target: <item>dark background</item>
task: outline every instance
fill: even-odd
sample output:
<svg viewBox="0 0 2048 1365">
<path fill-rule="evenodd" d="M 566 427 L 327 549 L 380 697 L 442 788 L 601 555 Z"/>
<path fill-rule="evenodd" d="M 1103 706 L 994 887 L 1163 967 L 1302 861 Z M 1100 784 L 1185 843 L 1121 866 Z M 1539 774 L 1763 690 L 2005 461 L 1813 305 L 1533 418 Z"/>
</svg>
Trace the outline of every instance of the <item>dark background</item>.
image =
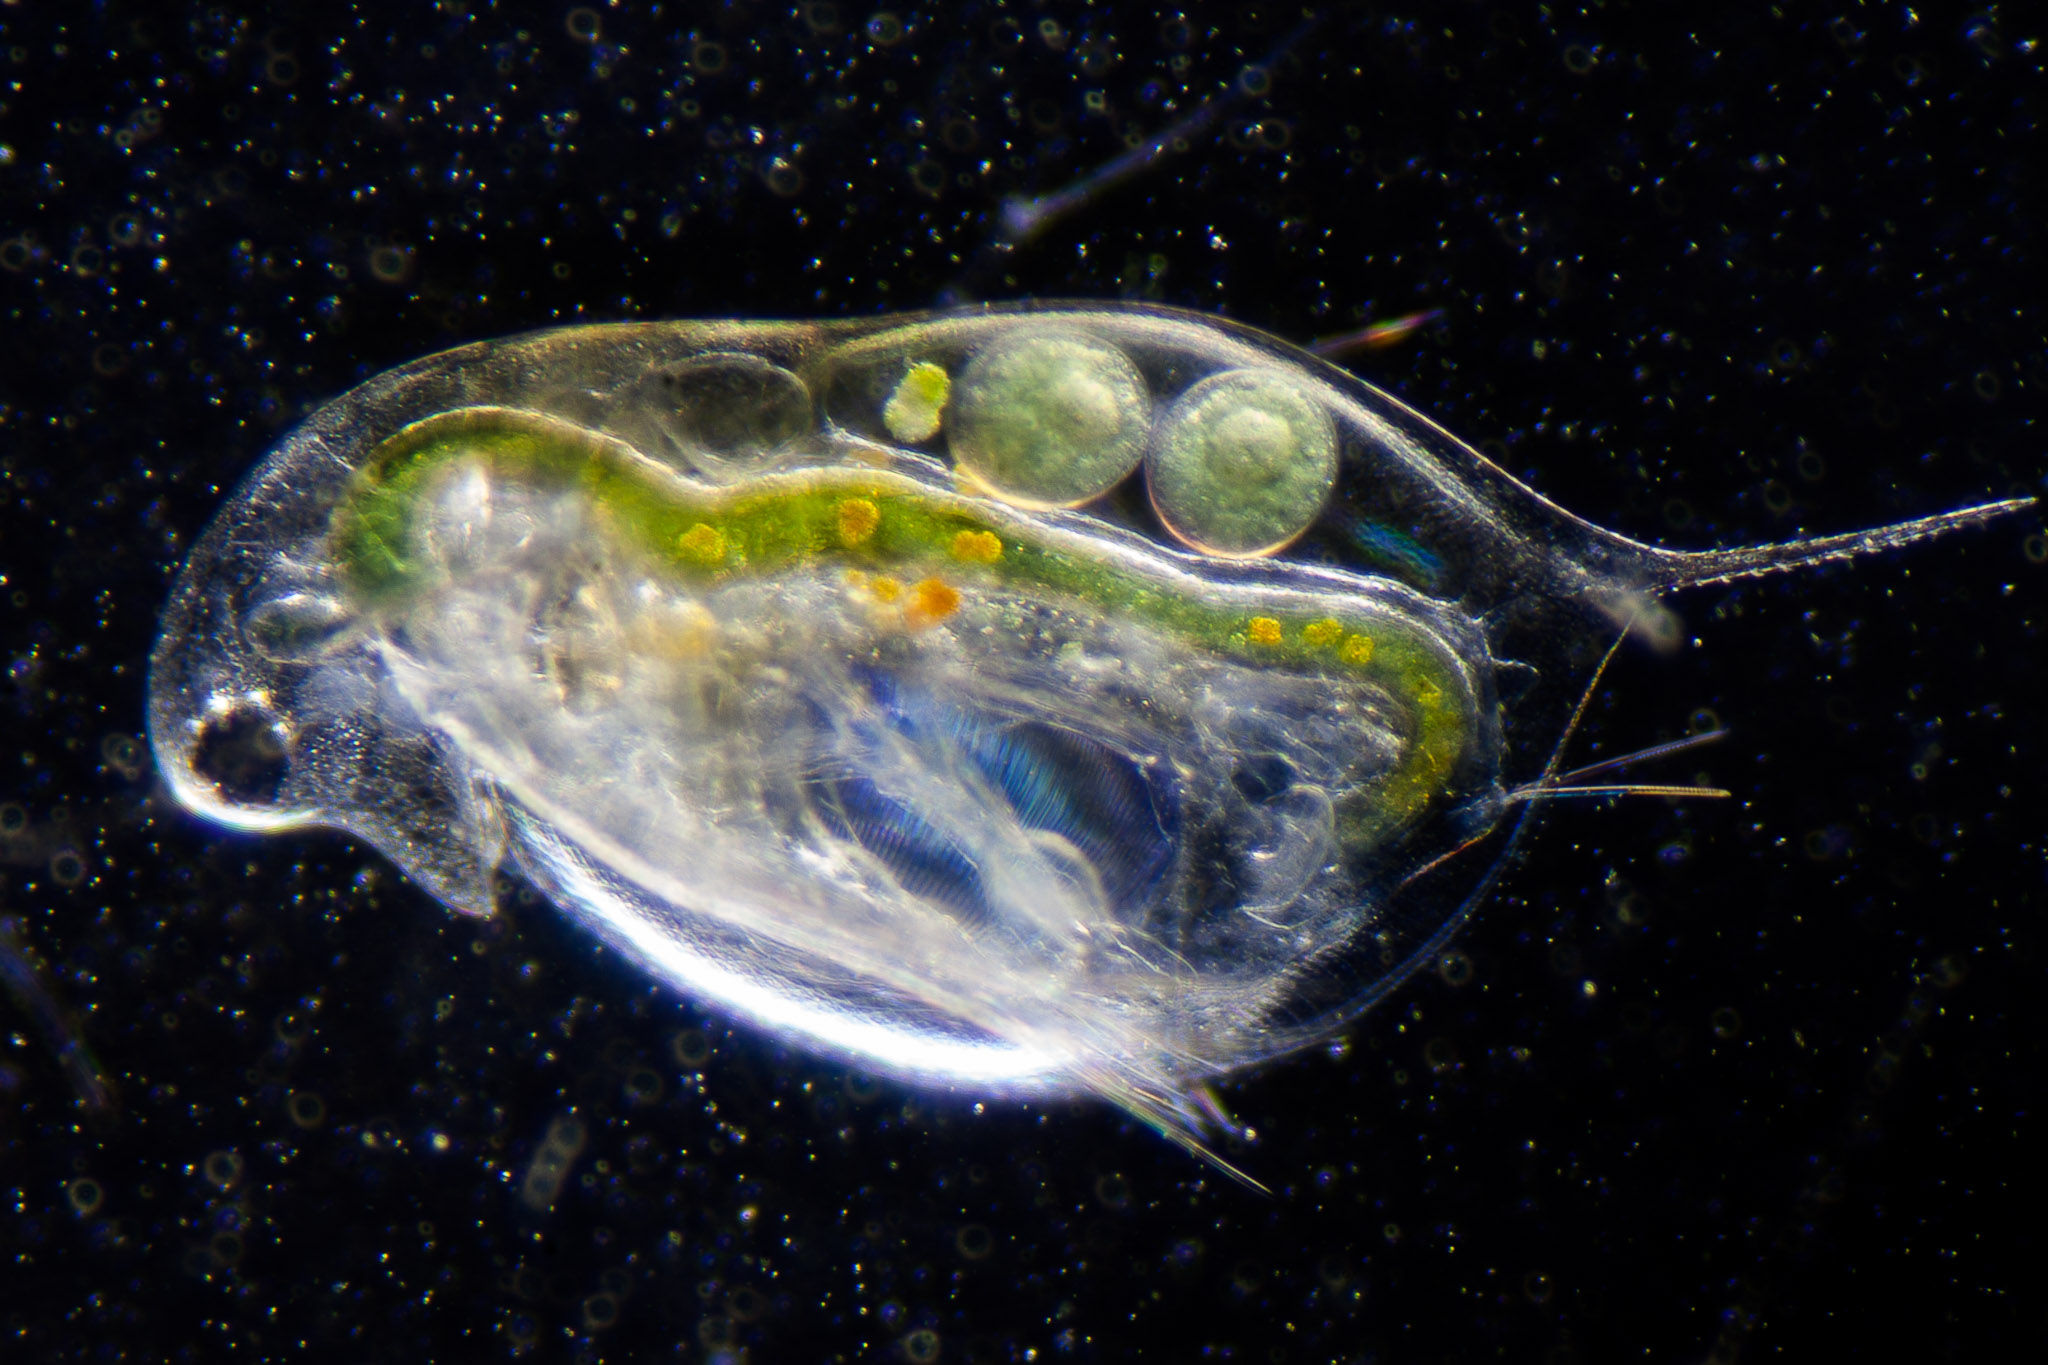
<svg viewBox="0 0 2048 1365">
<path fill-rule="evenodd" d="M 456 921 L 366 850 L 334 837 L 225 834 L 171 806 L 140 747 L 146 658 L 168 579 L 224 494 L 300 414 L 364 377 L 440 347 L 576 318 L 857 315 L 960 298 L 1150 298 L 1221 313 L 1301 341 L 1433 307 L 1437 325 L 1353 364 L 1575 511 L 1629 534 L 1691 547 L 1845 529 L 2043 487 L 2042 30 L 1942 6 L 1519 6 L 1330 7 L 1305 36 L 1291 7 L 714 5 L 617 8 L 367 5 L 313 25 L 240 8 L 7 3 L 0 10 L 0 920 L 0 1348 L 10 1360 L 498 1359 L 1321 1360 L 1967 1358 L 2048 1346 L 2044 1182 L 2043 535 L 2038 514 L 1877 560 L 1681 598 L 1688 646 L 1617 661 L 1580 740 L 1588 757 L 1653 742 L 1708 708 L 1734 737 L 1654 779 L 1718 781 L 1733 801 L 1558 810 L 1462 940 L 1471 979 L 1420 978 L 1335 1044 L 1224 1088 L 1257 1139 L 1230 1152 L 1275 1193 L 1239 1189 L 1104 1107 L 920 1094 L 784 1048 L 660 992 L 524 895 L 491 923 Z M 1002 244 L 999 206 L 1068 185 L 1227 90 L 1222 118 L 1028 242 Z"/>
</svg>

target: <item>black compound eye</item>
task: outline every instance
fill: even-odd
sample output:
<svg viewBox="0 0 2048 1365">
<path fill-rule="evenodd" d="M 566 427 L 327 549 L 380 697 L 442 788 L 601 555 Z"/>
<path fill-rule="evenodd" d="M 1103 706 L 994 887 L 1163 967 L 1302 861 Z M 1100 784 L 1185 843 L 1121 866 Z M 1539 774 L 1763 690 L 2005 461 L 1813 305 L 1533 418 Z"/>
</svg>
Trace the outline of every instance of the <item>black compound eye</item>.
<svg viewBox="0 0 2048 1365">
<path fill-rule="evenodd" d="M 223 799 L 240 806 L 261 807 L 275 804 L 289 772 L 289 755 L 285 740 L 273 718 L 255 707 L 241 706 L 208 718 L 202 723 L 191 755 L 191 771 L 213 786 Z"/>
</svg>

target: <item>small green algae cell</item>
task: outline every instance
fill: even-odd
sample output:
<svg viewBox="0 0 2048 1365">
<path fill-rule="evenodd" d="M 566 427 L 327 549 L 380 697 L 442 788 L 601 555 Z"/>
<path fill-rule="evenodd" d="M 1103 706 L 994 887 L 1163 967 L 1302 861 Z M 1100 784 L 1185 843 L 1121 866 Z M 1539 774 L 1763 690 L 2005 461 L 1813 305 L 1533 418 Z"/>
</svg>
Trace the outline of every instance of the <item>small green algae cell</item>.
<svg viewBox="0 0 2048 1365">
<path fill-rule="evenodd" d="M 943 367 L 926 361 L 912 363 L 883 409 L 884 422 L 891 436 L 902 444 L 918 444 L 928 441 L 939 432 L 951 384 L 951 377 Z"/>
<path fill-rule="evenodd" d="M 189 809 L 243 830 L 333 827 L 365 840 L 453 910 L 489 915 L 501 867 L 676 990 L 797 1042 L 920 1082 L 990 1093 L 1099 1094 L 1202 1151 L 1209 1080 L 1328 1037 L 1436 955 L 1479 901 L 1540 797 L 1564 791 L 1557 757 L 1605 649 L 1669 617 L 1661 598 L 1690 586 L 1889 549 L 2015 509 L 2014 502 L 1784 545 L 1678 553 L 1640 544 L 1562 513 L 1400 402 L 1282 341 L 1212 318 L 1136 305 L 1063 305 L 819 323 L 683 322 L 569 328 L 445 351 L 371 380 L 316 412 L 252 473 L 196 544 L 165 611 L 150 674 L 151 742 L 171 789 Z"/>
</svg>

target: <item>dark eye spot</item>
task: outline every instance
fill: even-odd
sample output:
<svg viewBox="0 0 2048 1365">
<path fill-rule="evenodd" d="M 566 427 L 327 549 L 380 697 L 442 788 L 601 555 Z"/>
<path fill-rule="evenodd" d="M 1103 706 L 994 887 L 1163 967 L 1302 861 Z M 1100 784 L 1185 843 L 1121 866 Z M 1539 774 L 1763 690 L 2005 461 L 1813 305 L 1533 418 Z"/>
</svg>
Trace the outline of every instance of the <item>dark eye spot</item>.
<svg viewBox="0 0 2048 1365">
<path fill-rule="evenodd" d="M 195 774 L 213 785 L 222 797 L 236 804 L 257 807 L 274 804 L 289 772 L 289 757 L 284 740 L 273 720 L 255 708 L 241 707 L 209 719 L 202 725 L 190 762 Z"/>
</svg>

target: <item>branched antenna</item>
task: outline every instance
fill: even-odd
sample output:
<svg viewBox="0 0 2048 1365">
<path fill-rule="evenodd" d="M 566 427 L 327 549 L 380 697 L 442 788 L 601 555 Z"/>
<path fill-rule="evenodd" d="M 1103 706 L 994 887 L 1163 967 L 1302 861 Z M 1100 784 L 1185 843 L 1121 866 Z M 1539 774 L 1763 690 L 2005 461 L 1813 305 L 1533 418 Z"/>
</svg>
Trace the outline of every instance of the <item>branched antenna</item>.
<svg viewBox="0 0 2048 1365">
<path fill-rule="evenodd" d="M 1719 728 L 1672 741 L 1661 743 L 1557 775 L 1548 773 L 1536 780 L 1508 791 L 1503 799 L 1509 804 L 1542 799 L 1569 797 L 1654 796 L 1681 798 L 1724 799 L 1731 795 L 1726 789 L 1693 785 L 1619 783 L 1585 784 L 1579 780 L 1642 762 L 1664 758 L 1696 749 L 1725 738 L 1728 732 Z"/>
<path fill-rule="evenodd" d="M 1728 797 L 1732 794 L 1726 789 L 1705 786 L 1660 784 L 1609 784 L 1578 786 L 1550 786 L 1532 784 L 1509 791 L 1503 799 L 1508 804 L 1537 800 L 1573 797 L 1644 796 L 1715 799 Z"/>
</svg>

